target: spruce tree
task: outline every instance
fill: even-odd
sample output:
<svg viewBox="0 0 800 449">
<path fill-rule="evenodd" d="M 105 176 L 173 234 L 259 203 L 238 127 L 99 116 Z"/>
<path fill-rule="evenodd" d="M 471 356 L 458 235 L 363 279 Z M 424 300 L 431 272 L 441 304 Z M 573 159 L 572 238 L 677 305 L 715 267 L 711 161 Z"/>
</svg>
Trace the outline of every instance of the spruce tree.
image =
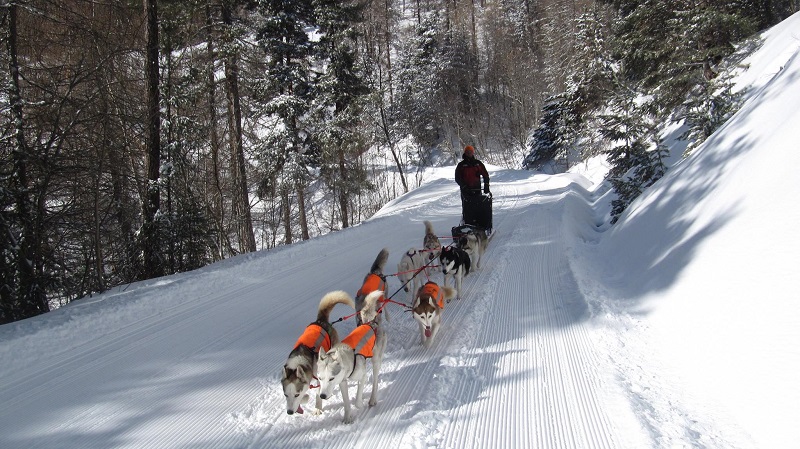
<svg viewBox="0 0 800 449">
<path fill-rule="evenodd" d="M 361 20 L 362 6 L 357 3 L 334 0 L 316 0 L 315 13 L 321 36 L 316 48 L 317 65 L 320 71 L 314 81 L 312 119 L 312 135 L 319 152 L 320 175 L 336 197 L 339 209 L 342 228 L 350 227 L 351 204 L 353 197 L 369 186 L 365 169 L 358 161 L 360 154 L 366 149 L 368 137 L 363 116 L 364 104 L 371 91 L 367 83 L 363 63 L 358 54 L 357 43 L 359 36 L 357 25 Z"/>
<path fill-rule="evenodd" d="M 648 105 L 637 103 L 639 97 L 635 91 L 630 90 L 612 97 L 606 114 L 601 115 L 601 124 L 600 133 L 610 146 L 607 152 L 610 169 L 608 179 L 617 194 L 617 198 L 612 201 L 611 222 L 615 223 L 620 215 L 641 192 L 662 177 L 666 170 L 664 161 L 667 151 L 657 134 L 657 130 L 651 116 L 647 113 Z"/>
</svg>

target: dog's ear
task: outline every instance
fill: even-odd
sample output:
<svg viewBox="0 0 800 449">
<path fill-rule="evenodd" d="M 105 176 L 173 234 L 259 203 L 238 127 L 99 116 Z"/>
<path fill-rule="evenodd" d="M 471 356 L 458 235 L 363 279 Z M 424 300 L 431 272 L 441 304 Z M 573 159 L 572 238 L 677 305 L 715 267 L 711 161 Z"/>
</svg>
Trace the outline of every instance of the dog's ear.
<svg viewBox="0 0 800 449">
<path fill-rule="evenodd" d="M 327 357 L 327 353 L 324 348 L 320 348 L 318 355 L 319 360 L 323 360 Z"/>
<path fill-rule="evenodd" d="M 309 374 L 306 369 L 302 366 L 298 366 L 296 370 L 297 377 L 302 381 L 302 382 L 307 383 L 311 381 L 311 378 Z"/>
<path fill-rule="evenodd" d="M 283 367 L 283 378 L 286 379 L 287 379 L 291 378 L 294 373 L 295 370 L 288 368 L 287 364 L 286 366 L 285 364 Z"/>
<path fill-rule="evenodd" d="M 420 303 L 420 297 L 418 296 L 416 296 L 414 300 L 414 302 L 412 308 L 416 308 Z"/>
</svg>

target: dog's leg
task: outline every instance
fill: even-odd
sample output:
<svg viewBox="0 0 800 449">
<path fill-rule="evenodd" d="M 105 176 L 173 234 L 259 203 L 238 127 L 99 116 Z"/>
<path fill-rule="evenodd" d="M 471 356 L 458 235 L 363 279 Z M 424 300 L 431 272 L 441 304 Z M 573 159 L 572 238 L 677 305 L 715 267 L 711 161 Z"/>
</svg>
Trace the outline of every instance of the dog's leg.
<svg viewBox="0 0 800 449">
<path fill-rule="evenodd" d="M 457 299 L 460 300 L 461 298 L 462 278 L 461 274 L 456 274 L 455 276 L 455 280 L 454 282 L 456 287 L 457 293 Z"/>
<path fill-rule="evenodd" d="M 378 396 L 378 392 L 379 374 L 381 365 L 381 361 L 382 355 L 380 356 L 374 356 L 372 360 L 373 364 L 372 383 L 372 390 L 369 402 L 369 406 L 372 407 L 377 404 Z"/>
<path fill-rule="evenodd" d="M 363 389 L 365 381 L 366 376 L 366 372 L 364 372 L 363 377 L 358 380 L 357 384 L 357 388 L 355 404 L 356 407 L 361 408 L 363 405 Z"/>
<path fill-rule="evenodd" d="M 316 408 L 313 413 L 313 414 L 318 415 L 323 413 L 323 408 L 321 395 L 320 390 L 322 389 L 318 389 L 316 396 L 315 403 Z"/>
<path fill-rule="evenodd" d="M 346 377 L 339 385 L 343 401 L 344 409 L 344 423 L 349 424 L 353 422 L 351 407 L 349 396 L 348 387 L 348 380 Z"/>
</svg>

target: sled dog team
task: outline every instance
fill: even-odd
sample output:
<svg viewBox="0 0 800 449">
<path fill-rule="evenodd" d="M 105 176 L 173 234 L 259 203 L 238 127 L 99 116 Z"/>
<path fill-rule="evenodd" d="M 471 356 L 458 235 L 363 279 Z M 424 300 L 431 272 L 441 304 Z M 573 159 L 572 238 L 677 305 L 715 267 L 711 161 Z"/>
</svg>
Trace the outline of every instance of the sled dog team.
<svg viewBox="0 0 800 449">
<path fill-rule="evenodd" d="M 337 385 L 340 389 L 344 406 L 344 423 L 353 422 L 348 381 L 357 381 L 355 406 L 361 408 L 363 388 L 367 380 L 367 359 L 372 360 L 372 388 L 369 400 L 369 407 L 377 404 L 379 374 L 388 337 L 382 325 L 382 311 L 385 299 L 386 285 L 384 269 L 388 259 L 388 249 L 384 248 L 378 254 L 354 299 L 346 291 L 335 291 L 325 294 L 319 303 L 316 321 L 308 325 L 298 339 L 284 366 L 281 381 L 287 404 L 287 414 L 303 413 L 302 403 L 307 402 L 310 388 L 318 388 L 315 413 L 322 413 L 322 400 L 332 396 Z M 428 347 L 435 338 L 441 323 L 445 302 L 461 297 L 462 278 L 469 274 L 473 263 L 478 269 L 488 244 L 486 233 L 481 229 L 475 228 L 456 237 L 453 245 L 442 246 L 429 221 L 425 221 L 425 233 L 422 250 L 411 248 L 402 257 L 398 265 L 398 277 L 412 302 L 410 309 L 419 326 L 422 345 Z M 341 340 L 330 320 L 330 314 L 336 304 L 343 304 L 356 309 L 356 328 Z M 422 275 L 429 276 L 437 257 L 444 276 L 444 285 L 440 286 L 433 281 L 423 282 Z M 448 287 L 448 279 L 452 280 L 454 287 Z M 317 380 L 318 385 L 312 386 L 312 380 Z"/>
</svg>

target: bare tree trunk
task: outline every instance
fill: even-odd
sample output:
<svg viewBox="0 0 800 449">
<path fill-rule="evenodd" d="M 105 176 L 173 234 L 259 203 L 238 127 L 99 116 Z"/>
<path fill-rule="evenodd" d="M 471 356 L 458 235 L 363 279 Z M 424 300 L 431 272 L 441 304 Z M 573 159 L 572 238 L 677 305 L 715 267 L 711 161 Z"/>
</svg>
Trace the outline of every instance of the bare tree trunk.
<svg viewBox="0 0 800 449">
<path fill-rule="evenodd" d="M 345 187 L 348 183 L 344 151 L 339 148 L 339 172 L 343 182 L 342 182 L 338 193 L 341 215 L 342 228 L 349 228 L 349 199 Z"/>
<path fill-rule="evenodd" d="M 297 183 L 297 192 L 299 213 L 300 217 L 301 233 L 301 238 L 304 240 L 309 240 L 310 236 L 308 228 L 305 205 L 305 188 L 301 183 Z"/>
<path fill-rule="evenodd" d="M 390 147 L 391 152 L 399 173 L 404 190 L 405 193 L 409 192 L 407 183 L 403 169 L 393 141 L 389 129 L 389 125 L 386 117 L 385 110 L 382 103 L 380 107 L 381 117 L 381 122 L 382 126 L 387 142 Z"/>
<path fill-rule="evenodd" d="M 241 110 L 238 78 L 239 74 L 238 55 L 232 52 L 227 52 L 225 59 L 225 72 L 229 114 L 228 114 L 233 185 L 233 202 L 232 211 L 236 221 L 240 247 L 241 252 L 252 252 L 256 250 L 248 192 L 243 143 L 242 117 Z M 226 26 L 232 26 L 231 11 L 226 3 L 223 7 L 223 20 Z"/>
<path fill-rule="evenodd" d="M 386 55 L 387 71 L 387 79 L 389 95 L 389 100 L 390 104 L 393 104 L 393 87 L 392 70 L 391 47 L 391 17 L 390 10 L 391 2 L 390 0 L 386 0 L 385 21 L 385 25 L 384 34 Z"/>
<path fill-rule="evenodd" d="M 285 236 L 284 239 L 284 243 L 288 245 L 292 243 L 293 239 L 291 225 L 291 213 L 290 208 L 289 193 L 287 188 L 283 187 L 281 190 L 281 205 L 283 213 L 284 231 Z"/>
<path fill-rule="evenodd" d="M 94 268 L 97 286 L 96 287 L 100 292 L 105 291 L 104 272 L 103 268 L 104 260 L 102 245 L 101 221 L 102 213 L 100 207 L 100 180 L 103 167 L 103 155 L 99 153 L 97 171 L 94 177 L 95 184 L 93 189 L 94 209 L 93 220 L 94 218 L 94 250 L 95 264 Z M 108 148 L 104 146 L 103 148 Z"/>
<path fill-rule="evenodd" d="M 12 157 L 14 168 L 11 186 L 18 215 L 18 223 L 22 228 L 21 240 L 11 243 L 16 250 L 16 268 L 18 279 L 15 294 L 16 298 L 11 298 L 10 317 L 3 317 L 9 321 L 31 317 L 49 311 L 45 291 L 36 275 L 35 268 L 41 256 L 38 248 L 42 247 L 37 238 L 36 221 L 32 210 L 32 202 L 29 196 L 29 184 L 27 172 L 30 152 L 24 133 L 25 118 L 23 114 L 18 57 L 17 40 L 18 36 L 17 25 L 17 2 L 11 2 L 5 7 L 8 8 L 6 45 L 8 50 L 10 80 L 7 93 L 13 124 L 13 142 Z"/>
<path fill-rule="evenodd" d="M 213 181 L 210 208 L 216 224 L 216 237 L 219 253 L 215 255 L 215 259 L 222 259 L 225 255 L 223 251 L 225 247 L 233 254 L 230 241 L 225 230 L 225 213 L 223 191 L 220 175 L 220 151 L 221 145 L 217 125 L 218 119 L 217 114 L 215 68 L 216 54 L 214 37 L 215 29 L 215 12 L 215 8 L 221 8 L 217 1 L 211 1 L 207 6 L 207 48 L 208 62 L 207 67 L 208 85 L 207 89 L 208 95 L 208 106 L 210 137 L 210 144 L 212 164 L 212 175 Z"/>
<path fill-rule="evenodd" d="M 159 243 L 156 219 L 156 215 L 160 207 L 160 151 L 159 68 L 158 29 L 158 7 L 157 0 L 144 0 L 144 5 L 147 21 L 146 65 L 147 93 L 147 125 L 148 133 L 146 142 L 147 156 L 147 176 L 148 182 L 146 188 L 144 212 L 143 247 L 145 277 L 152 278 L 160 276 L 163 272 L 159 252 Z"/>
</svg>

